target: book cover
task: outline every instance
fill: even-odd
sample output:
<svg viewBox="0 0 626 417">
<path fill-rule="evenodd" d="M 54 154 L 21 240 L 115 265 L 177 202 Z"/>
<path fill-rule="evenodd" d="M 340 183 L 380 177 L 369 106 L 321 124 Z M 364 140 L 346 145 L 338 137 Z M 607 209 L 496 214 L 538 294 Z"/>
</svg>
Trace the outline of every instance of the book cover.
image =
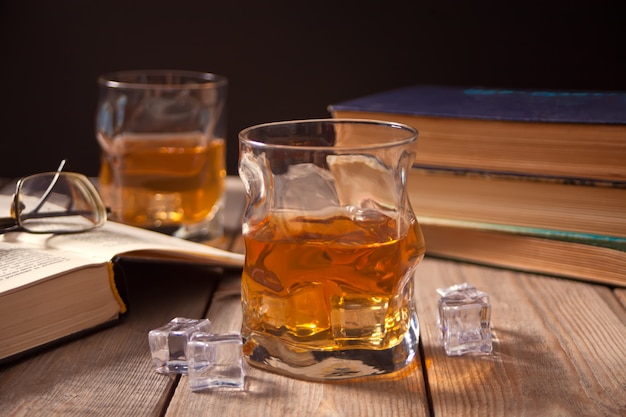
<svg viewBox="0 0 626 417">
<path fill-rule="evenodd" d="M 332 113 L 339 111 L 358 111 L 441 117 L 512 121 L 602 124 L 626 124 L 626 92 L 608 91 L 576 91 L 497 89 L 476 87 L 471 88 L 431 85 L 415 85 L 358 98 L 329 106 L 328 110 Z"/>
</svg>

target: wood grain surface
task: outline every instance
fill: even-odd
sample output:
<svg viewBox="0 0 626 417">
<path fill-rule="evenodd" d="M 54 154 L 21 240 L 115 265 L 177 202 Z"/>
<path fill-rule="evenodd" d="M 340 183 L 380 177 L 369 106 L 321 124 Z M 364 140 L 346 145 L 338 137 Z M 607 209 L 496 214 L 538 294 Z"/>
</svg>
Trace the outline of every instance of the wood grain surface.
<svg viewBox="0 0 626 417">
<path fill-rule="evenodd" d="M 211 318 L 215 332 L 238 330 L 241 324 L 240 291 L 240 270 L 220 271 L 187 265 L 151 264 L 129 261 L 124 264 L 128 277 L 131 311 L 117 325 L 46 350 L 15 362 L 0 366 L 0 416 L 281 416 L 456 416 L 626 416 L 626 289 L 613 289 L 607 286 L 443 260 L 426 258 L 417 269 L 415 293 L 420 321 L 421 354 L 412 365 L 393 375 L 326 383 L 306 382 L 248 367 L 245 391 L 190 391 L 186 376 L 174 377 L 157 374 L 153 371 L 147 339 L 148 330 L 164 325 L 175 316 Z M 437 324 L 437 289 L 466 281 L 489 294 L 492 307 L 493 353 L 489 355 L 448 357 L 440 345 Z M 242 211 L 231 211 L 228 230 L 235 230 Z M 243 251 L 241 238 L 229 244 L 232 250 Z"/>
</svg>

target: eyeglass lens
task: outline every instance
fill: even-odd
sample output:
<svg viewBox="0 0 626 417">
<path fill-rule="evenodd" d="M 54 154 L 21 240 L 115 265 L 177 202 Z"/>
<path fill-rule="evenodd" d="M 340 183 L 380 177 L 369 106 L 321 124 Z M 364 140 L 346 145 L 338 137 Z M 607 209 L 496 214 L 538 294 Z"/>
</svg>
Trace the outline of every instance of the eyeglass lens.
<svg viewBox="0 0 626 417">
<path fill-rule="evenodd" d="M 106 210 L 96 190 L 86 177 L 79 174 L 59 172 L 37 174 L 23 178 L 18 187 L 14 209 L 18 224 L 28 231 L 42 233 L 67 233 L 83 231 L 102 225 L 106 220 Z"/>
</svg>

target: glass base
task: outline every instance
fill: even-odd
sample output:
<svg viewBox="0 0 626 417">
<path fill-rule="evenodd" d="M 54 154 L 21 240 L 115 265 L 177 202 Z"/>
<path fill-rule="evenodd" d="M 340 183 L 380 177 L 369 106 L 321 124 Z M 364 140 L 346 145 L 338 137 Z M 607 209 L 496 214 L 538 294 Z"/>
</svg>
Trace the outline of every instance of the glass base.
<svg viewBox="0 0 626 417">
<path fill-rule="evenodd" d="M 393 347 L 384 350 L 366 349 L 346 349 L 330 351 L 322 350 L 307 350 L 288 346 L 271 336 L 255 333 L 245 338 L 244 347 L 244 354 L 249 364 L 266 370 L 305 380 L 320 381 L 336 380 L 386 374 L 400 370 L 411 363 L 418 351 L 419 325 L 417 316 L 413 313 L 409 328 L 402 341 Z"/>
<path fill-rule="evenodd" d="M 205 242 L 220 238 L 224 235 L 224 214 L 221 202 L 215 205 L 207 217 L 195 224 L 171 224 L 160 226 L 150 225 L 152 226 L 142 226 L 147 229 L 187 240 L 198 242 Z"/>
<path fill-rule="evenodd" d="M 219 238 L 224 235 L 224 214 L 221 205 L 216 205 L 210 215 L 201 222 L 194 224 L 185 224 L 177 228 L 172 234 L 173 236 L 188 240 L 199 242 L 211 240 Z"/>
</svg>

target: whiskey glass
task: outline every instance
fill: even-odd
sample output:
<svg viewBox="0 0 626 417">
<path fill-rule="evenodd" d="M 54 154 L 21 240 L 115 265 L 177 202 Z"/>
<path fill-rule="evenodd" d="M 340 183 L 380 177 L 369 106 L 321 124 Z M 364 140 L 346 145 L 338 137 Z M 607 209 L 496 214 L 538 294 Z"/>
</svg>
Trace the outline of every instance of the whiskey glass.
<svg viewBox="0 0 626 417">
<path fill-rule="evenodd" d="M 100 188 L 104 201 L 111 209 L 111 219 L 120 222 L 161 232 L 190 240 L 209 240 L 220 237 L 223 232 L 223 208 L 225 185 L 226 119 L 225 115 L 228 81 L 224 76 L 194 71 L 156 69 L 152 70 L 130 70 L 104 74 L 98 78 L 99 93 L 96 114 L 96 135 L 101 151 Z"/>
<path fill-rule="evenodd" d="M 419 328 L 413 296 L 413 274 L 424 253 L 424 239 L 408 198 L 406 183 L 416 152 L 417 131 L 407 125 L 382 121 L 339 119 L 318 119 L 269 123 L 247 128 L 239 134 L 240 150 L 239 172 L 245 186 L 247 201 L 243 219 L 243 234 L 246 252 L 242 278 L 242 292 L 244 355 L 251 365 L 298 378 L 324 381 L 390 373 L 406 367 L 413 359 L 417 351 Z"/>
</svg>

